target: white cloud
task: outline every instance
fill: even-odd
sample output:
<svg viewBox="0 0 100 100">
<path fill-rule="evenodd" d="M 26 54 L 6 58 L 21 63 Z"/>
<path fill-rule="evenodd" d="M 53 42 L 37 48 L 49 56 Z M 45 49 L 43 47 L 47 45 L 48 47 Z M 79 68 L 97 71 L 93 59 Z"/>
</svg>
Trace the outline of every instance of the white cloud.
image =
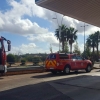
<svg viewBox="0 0 100 100">
<path fill-rule="evenodd" d="M 0 12 L 0 31 L 3 32 L 15 33 L 17 34 L 26 36 L 29 40 L 34 41 L 38 40 L 39 41 L 50 43 L 58 43 L 58 42 L 55 36 L 54 37 L 54 33 L 50 32 L 47 28 L 43 28 L 39 26 L 36 22 L 32 22 L 32 21 L 28 19 L 24 19 L 23 16 L 25 15 L 32 16 L 30 17 L 36 16 L 47 19 L 47 16 L 45 15 L 46 10 L 48 14 L 49 14 L 47 10 L 43 9 L 44 8 L 39 7 L 36 5 L 34 0 L 22 0 L 19 2 L 12 0 L 10 0 L 9 3 L 12 7 L 12 9 L 5 12 L 4 13 Z M 49 12 L 51 12 L 50 10 Z"/>
<path fill-rule="evenodd" d="M 34 53 L 34 51 L 38 48 L 35 43 L 31 43 L 27 44 L 23 44 L 18 47 L 14 46 L 12 46 L 11 51 L 8 53 L 12 53 L 16 54 L 20 53 L 21 54 L 30 53 Z"/>
<path fill-rule="evenodd" d="M 32 53 L 46 53 L 44 52 L 49 53 L 50 53 L 49 45 L 47 49 L 42 48 L 38 46 L 35 45 L 37 44 L 31 43 L 28 44 L 23 44 L 17 47 L 16 46 L 12 46 L 12 48 L 10 52 L 8 53 L 11 53 L 19 55 L 26 54 L 27 53 L 31 54 Z M 57 52 L 58 50 L 58 48 L 53 47 L 53 52 Z"/>
<path fill-rule="evenodd" d="M 24 19 L 24 16 L 27 15 L 34 18 L 34 16 L 50 21 L 52 24 L 52 26 L 55 30 L 58 26 L 58 24 L 61 25 L 61 19 L 63 24 L 64 24 L 68 27 L 72 26 L 73 27 L 78 30 L 78 35 L 83 35 L 84 33 L 84 28 L 82 27 L 80 27 L 84 25 L 84 23 L 82 22 L 69 17 L 65 16 L 64 17 L 62 15 L 57 13 L 57 18 L 56 20 L 52 19 L 52 18 L 56 17 L 56 16 L 55 12 L 48 10 L 38 6 L 35 4 L 35 0 L 20 0 L 20 2 L 18 2 L 14 0 L 9 0 L 8 2 L 11 7 L 12 7 L 11 9 L 6 11 L 7 12 L 0 12 L 0 32 L 6 32 L 16 34 L 14 33 L 25 36 L 27 39 L 33 42 L 39 41 L 40 42 L 46 42 L 48 44 L 52 44 L 52 46 L 57 47 L 59 47 L 59 43 L 55 36 L 54 37 L 54 33 L 49 31 L 49 30 L 50 29 L 41 27 L 35 22 L 33 22 L 29 19 Z M 35 44 L 29 44 L 27 45 L 23 44 L 19 47 L 13 47 L 13 51 L 16 50 L 18 51 L 20 47 L 20 51 L 25 53 L 26 52 L 33 52 L 33 50 L 32 48 L 34 47 L 35 50 L 34 51 L 37 52 L 44 52 L 44 49 L 43 48 L 39 50 Z M 86 35 L 93 33 L 98 30 L 98 28 L 94 26 L 87 24 L 90 26 L 85 27 L 85 31 Z M 78 44 L 82 52 L 83 50 L 83 46 L 82 44 Z M 45 50 L 47 52 L 49 52 L 49 50 Z M 62 20 L 62 16 L 63 18 L 63 20 Z M 31 48 L 32 45 L 33 47 Z M 57 21 L 58 18 L 58 22 Z M 32 49 L 29 49 L 30 48 Z M 56 52 L 56 49 L 55 50 Z"/>
<path fill-rule="evenodd" d="M 45 33 L 41 34 L 36 35 L 38 34 L 32 35 L 27 35 L 28 40 L 32 41 L 36 41 L 45 42 L 50 44 L 51 43 L 57 43 L 58 45 L 58 41 L 57 38 L 53 35 L 55 34 L 46 30 L 42 31 Z"/>
<path fill-rule="evenodd" d="M 79 44 L 79 48 L 81 52 L 81 54 L 84 50 L 84 44 Z"/>
<path fill-rule="evenodd" d="M 11 6 L 13 7 L 9 10 L 8 10 L 5 12 L 4 13 L 0 12 L 0 31 L 5 31 L 11 33 L 24 34 L 35 34 L 35 32 L 38 32 L 36 31 L 40 29 L 34 24 L 36 24 L 35 22 L 33 23 L 28 19 L 23 19 L 24 17 L 24 15 L 28 15 L 28 16 L 32 17 L 36 16 L 41 18 L 46 19 L 51 22 L 52 22 L 55 28 L 57 28 L 58 24 L 59 24 L 60 26 L 61 22 L 61 19 L 63 24 L 64 23 L 67 27 L 71 26 L 77 29 L 79 34 L 83 34 L 84 29 L 81 27 L 79 27 L 84 25 L 83 22 L 79 21 L 69 17 L 65 16 L 64 17 L 62 15 L 57 13 L 57 16 L 58 22 L 57 24 L 57 20 L 54 20 L 51 18 L 56 17 L 55 12 L 48 10 L 38 6 L 35 4 L 35 0 L 22 0 L 19 2 L 13 0 L 9 0 L 11 1 L 8 1 L 10 6 Z M 96 27 L 89 25 L 90 26 L 86 27 L 86 35 L 93 33 L 93 32 L 95 28 L 95 32 L 97 30 Z M 41 33 L 42 31 L 41 32 L 39 31 L 38 33 Z M 62 16 L 63 18 L 63 20 L 62 20 Z M 44 27 L 43 29 L 45 29 Z"/>
<path fill-rule="evenodd" d="M 81 52 L 81 54 L 84 51 L 84 44 L 82 43 L 82 44 L 79 41 L 77 41 L 78 44 L 78 47 Z M 74 50 L 74 45 L 76 45 L 76 42 L 75 42 L 72 44 L 73 48 L 72 49 Z M 69 46 L 69 47 L 71 47 Z M 70 48 L 69 49 L 70 49 Z"/>
<path fill-rule="evenodd" d="M 4 21 L 0 18 L 0 26 L 2 30 L 4 22 Z"/>
</svg>

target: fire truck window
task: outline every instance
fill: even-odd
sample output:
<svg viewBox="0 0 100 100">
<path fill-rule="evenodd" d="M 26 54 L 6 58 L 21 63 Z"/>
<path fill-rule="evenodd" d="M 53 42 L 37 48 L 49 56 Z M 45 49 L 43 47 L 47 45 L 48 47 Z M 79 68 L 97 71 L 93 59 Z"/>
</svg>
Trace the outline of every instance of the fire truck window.
<svg viewBox="0 0 100 100">
<path fill-rule="evenodd" d="M 79 60 L 83 60 L 82 59 L 80 56 L 77 56 L 78 61 Z"/>
<path fill-rule="evenodd" d="M 72 59 L 76 59 L 78 58 L 74 55 L 73 54 Z"/>
<path fill-rule="evenodd" d="M 56 59 L 56 55 L 54 54 L 52 54 L 48 56 L 47 59 Z"/>
<path fill-rule="evenodd" d="M 59 57 L 61 59 L 69 59 L 68 55 L 64 54 L 60 54 Z"/>
</svg>

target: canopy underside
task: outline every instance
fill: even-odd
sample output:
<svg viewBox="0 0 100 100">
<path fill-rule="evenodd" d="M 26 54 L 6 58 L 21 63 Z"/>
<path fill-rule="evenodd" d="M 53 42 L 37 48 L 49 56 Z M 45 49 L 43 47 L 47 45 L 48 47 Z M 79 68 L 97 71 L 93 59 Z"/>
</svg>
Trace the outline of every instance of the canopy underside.
<svg viewBox="0 0 100 100">
<path fill-rule="evenodd" d="M 36 4 L 40 6 L 48 9 L 62 14 L 73 18 L 87 23 L 100 27 L 100 0 L 36 0 Z"/>
</svg>

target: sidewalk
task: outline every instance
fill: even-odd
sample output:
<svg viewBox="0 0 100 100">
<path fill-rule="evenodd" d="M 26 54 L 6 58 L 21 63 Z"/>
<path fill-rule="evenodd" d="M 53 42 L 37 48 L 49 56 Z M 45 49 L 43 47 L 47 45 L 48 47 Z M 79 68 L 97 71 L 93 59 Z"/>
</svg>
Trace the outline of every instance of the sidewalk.
<svg viewBox="0 0 100 100">
<path fill-rule="evenodd" d="M 96 69 L 100 69 L 100 63 L 95 63 L 97 64 L 94 64 L 93 68 Z"/>
</svg>

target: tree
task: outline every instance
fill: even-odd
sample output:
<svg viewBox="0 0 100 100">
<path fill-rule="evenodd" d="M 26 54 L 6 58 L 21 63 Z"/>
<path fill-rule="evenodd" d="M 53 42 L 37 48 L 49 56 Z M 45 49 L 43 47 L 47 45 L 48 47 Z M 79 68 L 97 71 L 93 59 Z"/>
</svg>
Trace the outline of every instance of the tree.
<svg viewBox="0 0 100 100">
<path fill-rule="evenodd" d="M 91 49 L 86 43 L 86 48 L 85 53 L 86 57 L 90 58 L 91 54 Z"/>
<path fill-rule="evenodd" d="M 26 60 L 30 62 L 34 61 L 33 60 L 32 61 L 33 57 L 34 56 L 29 55 L 25 57 Z"/>
<path fill-rule="evenodd" d="M 93 52 L 92 50 L 93 54 L 94 57 L 94 50 L 96 46 L 96 41 L 95 34 L 93 34 L 89 35 L 89 37 L 87 39 L 86 43 L 88 47 L 93 48 Z"/>
<path fill-rule="evenodd" d="M 64 25 L 62 25 L 58 27 L 60 28 L 56 29 L 55 34 L 55 36 L 58 38 L 56 39 L 60 39 L 59 40 L 62 44 L 62 51 L 64 51 L 64 44 L 65 46 L 64 42 L 66 41 L 67 31 L 67 27 Z M 60 36 L 59 34 L 60 32 Z"/>
<path fill-rule="evenodd" d="M 26 61 L 25 59 L 21 59 L 21 65 L 25 65 Z"/>
<path fill-rule="evenodd" d="M 78 42 L 76 40 L 76 44 L 74 44 L 74 51 L 72 52 L 79 54 L 80 55 L 81 54 L 80 50 L 78 46 Z"/>
<path fill-rule="evenodd" d="M 8 54 L 7 57 L 7 61 L 10 65 L 10 67 L 12 63 L 13 65 L 15 62 L 15 56 L 12 54 Z"/>
<path fill-rule="evenodd" d="M 65 44 L 64 52 L 69 52 L 69 50 L 68 43 L 66 41 Z"/>
<path fill-rule="evenodd" d="M 33 60 L 33 65 L 37 65 L 41 60 L 40 57 L 34 57 Z"/>
<path fill-rule="evenodd" d="M 20 56 L 19 55 L 15 55 L 15 62 L 20 62 Z"/>
<path fill-rule="evenodd" d="M 45 55 L 41 57 L 41 61 L 44 62 L 45 61 L 47 56 L 45 56 Z"/>
<path fill-rule="evenodd" d="M 99 58 L 99 53 L 98 48 L 100 40 L 100 32 L 98 31 L 96 32 L 95 32 L 94 36 L 96 43 L 97 55 L 97 61 Z"/>
<path fill-rule="evenodd" d="M 77 31 L 77 29 L 76 31 L 73 27 L 69 27 L 71 28 L 68 28 L 67 35 L 67 41 L 69 41 L 70 47 L 70 51 L 72 54 L 72 45 L 77 39 L 77 34 L 76 36 Z"/>
</svg>

